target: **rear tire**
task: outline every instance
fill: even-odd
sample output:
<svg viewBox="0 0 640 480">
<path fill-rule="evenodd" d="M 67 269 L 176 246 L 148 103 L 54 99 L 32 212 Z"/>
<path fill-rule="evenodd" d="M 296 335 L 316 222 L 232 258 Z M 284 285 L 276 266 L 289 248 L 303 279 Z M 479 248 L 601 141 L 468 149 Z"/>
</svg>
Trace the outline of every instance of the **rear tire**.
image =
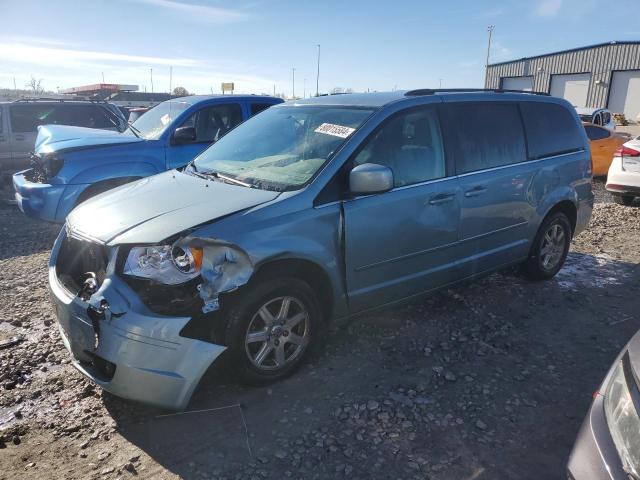
<svg viewBox="0 0 640 480">
<path fill-rule="evenodd" d="M 544 280 L 552 278 L 562 268 L 569 250 L 572 233 L 572 228 L 568 218 L 563 212 L 556 212 L 546 217 L 538 231 L 535 238 L 530 251 L 529 257 L 522 267 L 523 274 L 528 278 L 532 280 Z"/>
<path fill-rule="evenodd" d="M 615 195 L 614 194 L 613 199 L 616 204 L 618 204 L 626 206 L 630 206 L 633 202 L 635 197 L 630 195 Z"/>
<path fill-rule="evenodd" d="M 230 300 L 231 305 L 224 314 L 226 322 L 225 339 L 231 364 L 243 383 L 261 385 L 280 380 L 292 374 L 308 356 L 313 347 L 317 344 L 322 319 L 321 310 L 316 295 L 308 284 L 295 278 L 276 278 L 259 281 L 253 285 L 249 285 Z M 288 306 L 283 308 L 284 302 L 288 302 Z"/>
</svg>

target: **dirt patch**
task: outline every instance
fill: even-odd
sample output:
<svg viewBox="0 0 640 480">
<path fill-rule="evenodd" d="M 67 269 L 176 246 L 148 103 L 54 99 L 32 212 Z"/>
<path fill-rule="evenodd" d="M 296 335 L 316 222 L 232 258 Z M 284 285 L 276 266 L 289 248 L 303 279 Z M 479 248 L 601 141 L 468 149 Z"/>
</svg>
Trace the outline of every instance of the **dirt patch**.
<svg viewBox="0 0 640 480">
<path fill-rule="evenodd" d="M 13 208 L 0 208 L 0 336 L 24 335 L 24 341 L 0 351 L 0 479 L 97 478 L 375 478 L 457 479 L 464 478 L 562 478 L 571 447 L 594 392 L 616 353 L 639 327 L 636 299 L 640 293 L 640 209 L 599 202 L 589 229 L 576 239 L 565 267 L 552 282 L 527 283 L 512 269 L 411 303 L 333 326 L 322 351 L 290 379 L 265 388 L 242 387 L 230 380 L 222 363 L 203 379 L 189 407 L 194 413 L 171 415 L 112 397 L 83 379 L 70 365 L 61 343 L 47 293 L 47 252 L 59 227 L 28 220 Z"/>
</svg>

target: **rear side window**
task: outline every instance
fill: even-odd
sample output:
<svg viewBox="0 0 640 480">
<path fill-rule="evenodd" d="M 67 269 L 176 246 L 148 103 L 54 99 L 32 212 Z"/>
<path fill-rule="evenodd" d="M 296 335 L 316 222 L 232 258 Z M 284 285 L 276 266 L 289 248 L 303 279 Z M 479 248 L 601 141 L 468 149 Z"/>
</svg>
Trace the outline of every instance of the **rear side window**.
<svg viewBox="0 0 640 480">
<path fill-rule="evenodd" d="M 114 124 L 108 120 L 106 112 L 100 107 L 93 105 L 63 105 L 57 123 L 68 125 L 102 129 L 105 128 L 113 128 Z"/>
<path fill-rule="evenodd" d="M 38 104 L 18 105 L 10 107 L 10 117 L 13 132 L 18 133 L 36 132 L 38 126 L 50 124 L 78 126 L 94 128 L 109 128 L 115 126 L 108 119 L 105 112 L 100 108 L 94 105 L 73 105 L 59 103 L 61 104 Z"/>
<path fill-rule="evenodd" d="M 446 123 L 447 147 L 453 157 L 456 167 L 456 172 L 460 174 L 517 163 L 524 161 L 526 157 L 526 153 L 523 129 L 517 105 L 508 103 L 475 102 L 445 105 L 443 109 Z"/>
<path fill-rule="evenodd" d="M 573 115 L 565 108 L 557 104 L 537 102 L 522 102 L 521 107 L 528 144 L 529 156 L 532 160 L 579 150 L 583 148 L 583 138 Z"/>
<path fill-rule="evenodd" d="M 585 125 L 585 130 L 589 139 L 592 140 L 601 140 L 609 137 L 610 133 L 607 129 L 591 125 Z"/>
<path fill-rule="evenodd" d="M 11 130 L 15 133 L 37 132 L 37 125 L 42 125 L 46 123 L 46 119 L 53 111 L 53 107 L 46 105 L 18 105 L 10 107 L 10 112 Z"/>
<path fill-rule="evenodd" d="M 272 106 L 271 104 L 261 103 L 252 103 L 251 106 L 251 116 L 253 116 Z"/>
</svg>

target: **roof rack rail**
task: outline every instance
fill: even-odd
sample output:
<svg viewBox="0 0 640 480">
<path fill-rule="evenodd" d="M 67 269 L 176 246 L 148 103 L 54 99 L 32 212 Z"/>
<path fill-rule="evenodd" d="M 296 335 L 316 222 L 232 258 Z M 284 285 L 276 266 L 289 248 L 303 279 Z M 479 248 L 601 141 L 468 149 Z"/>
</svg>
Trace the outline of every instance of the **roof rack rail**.
<svg viewBox="0 0 640 480">
<path fill-rule="evenodd" d="M 78 98 L 59 98 L 41 97 L 36 98 L 22 98 L 14 100 L 13 103 L 30 102 L 46 101 L 47 102 L 78 102 L 103 103 L 109 103 L 105 100 L 98 99 Z"/>
<path fill-rule="evenodd" d="M 482 92 L 505 93 L 523 93 L 537 95 L 549 96 L 549 93 L 543 92 L 508 89 L 491 89 L 469 88 L 458 88 L 436 89 L 431 89 L 427 88 L 425 89 L 416 89 L 405 92 L 405 96 L 413 96 L 432 95 L 440 93 L 466 93 Z"/>
</svg>

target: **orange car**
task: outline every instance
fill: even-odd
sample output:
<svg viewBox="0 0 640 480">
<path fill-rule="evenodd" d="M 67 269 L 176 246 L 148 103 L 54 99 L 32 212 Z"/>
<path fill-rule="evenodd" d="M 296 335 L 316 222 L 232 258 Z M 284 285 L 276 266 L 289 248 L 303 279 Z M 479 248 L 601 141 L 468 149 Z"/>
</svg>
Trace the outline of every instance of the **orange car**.
<svg viewBox="0 0 640 480">
<path fill-rule="evenodd" d="M 584 127 L 588 136 L 591 150 L 594 177 L 601 176 L 606 176 L 613 159 L 614 154 L 622 145 L 626 140 L 624 137 L 602 127 L 588 123 L 584 123 Z"/>
</svg>

